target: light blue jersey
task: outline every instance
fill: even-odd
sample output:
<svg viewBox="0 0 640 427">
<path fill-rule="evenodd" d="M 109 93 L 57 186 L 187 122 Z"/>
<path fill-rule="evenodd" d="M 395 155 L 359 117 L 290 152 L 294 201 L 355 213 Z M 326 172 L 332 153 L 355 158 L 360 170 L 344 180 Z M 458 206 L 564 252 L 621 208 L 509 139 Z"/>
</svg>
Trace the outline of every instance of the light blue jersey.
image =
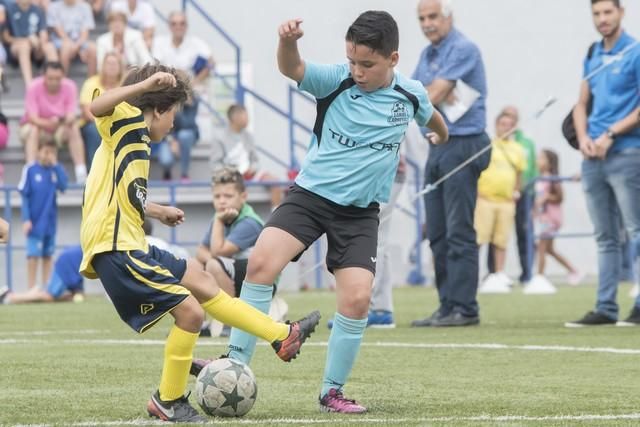
<svg viewBox="0 0 640 427">
<path fill-rule="evenodd" d="M 419 126 L 424 126 L 430 120 L 434 110 L 424 87 L 420 82 L 408 79 L 396 72 L 391 86 L 371 92 L 362 91 L 355 83 L 350 74 L 348 64 L 322 65 L 305 62 L 305 74 L 299 88 L 310 93 L 317 98 L 317 115 L 312 138 L 301 171 L 296 180 L 296 184 L 339 205 L 348 206 L 367 207 L 373 202 L 387 202 L 398 164 L 400 146 L 409 122 L 415 118 Z"/>
</svg>

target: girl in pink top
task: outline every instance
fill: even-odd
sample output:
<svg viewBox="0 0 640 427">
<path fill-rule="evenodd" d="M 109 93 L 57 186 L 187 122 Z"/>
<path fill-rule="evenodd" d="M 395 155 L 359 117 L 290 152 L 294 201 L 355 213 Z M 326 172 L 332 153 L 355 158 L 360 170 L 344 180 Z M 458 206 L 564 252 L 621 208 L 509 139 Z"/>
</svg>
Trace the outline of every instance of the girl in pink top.
<svg viewBox="0 0 640 427">
<path fill-rule="evenodd" d="M 563 219 L 562 210 L 563 193 L 561 183 L 544 180 L 538 180 L 535 187 L 536 193 L 534 208 L 534 214 L 536 221 L 536 230 L 539 237 L 537 244 L 538 268 L 538 274 L 544 275 L 546 255 L 550 255 L 569 271 L 568 280 L 569 284 L 576 285 L 583 279 L 582 275 L 568 262 L 566 258 L 557 252 L 554 247 L 554 238 L 561 227 Z M 551 150 L 545 149 L 540 152 L 537 159 L 538 168 L 541 177 L 559 176 L 559 162 L 557 153 Z"/>
</svg>

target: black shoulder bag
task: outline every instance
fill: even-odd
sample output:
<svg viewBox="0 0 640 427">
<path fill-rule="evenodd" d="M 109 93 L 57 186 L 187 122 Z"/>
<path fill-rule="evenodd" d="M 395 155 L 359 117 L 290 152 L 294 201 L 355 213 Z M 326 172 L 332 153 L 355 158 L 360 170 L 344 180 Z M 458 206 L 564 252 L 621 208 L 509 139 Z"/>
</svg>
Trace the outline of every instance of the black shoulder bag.
<svg viewBox="0 0 640 427">
<path fill-rule="evenodd" d="M 574 106 L 564 120 L 562 124 L 562 133 L 564 137 L 572 148 L 579 150 L 579 144 L 573 118 L 573 112 L 576 106 Z M 589 102 L 587 106 L 587 114 L 588 116 L 591 112 L 593 104 L 593 93 L 590 98 Z M 587 55 L 587 59 L 591 59 L 596 43 L 594 42 L 589 48 Z"/>
</svg>

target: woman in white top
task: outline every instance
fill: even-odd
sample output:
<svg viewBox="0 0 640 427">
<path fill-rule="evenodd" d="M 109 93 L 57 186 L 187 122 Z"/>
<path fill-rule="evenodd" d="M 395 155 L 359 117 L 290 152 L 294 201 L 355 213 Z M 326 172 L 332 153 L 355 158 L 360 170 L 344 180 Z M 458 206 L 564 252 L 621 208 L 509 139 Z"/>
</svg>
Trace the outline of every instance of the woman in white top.
<svg viewBox="0 0 640 427">
<path fill-rule="evenodd" d="M 140 66 L 153 61 L 143 37 L 140 31 L 127 27 L 127 17 L 123 12 L 117 11 L 111 11 L 108 16 L 109 32 L 99 36 L 96 43 L 97 47 L 98 70 L 100 70 L 102 65 L 102 60 L 106 53 L 114 51 L 119 53 L 124 59 L 126 66 Z"/>
</svg>

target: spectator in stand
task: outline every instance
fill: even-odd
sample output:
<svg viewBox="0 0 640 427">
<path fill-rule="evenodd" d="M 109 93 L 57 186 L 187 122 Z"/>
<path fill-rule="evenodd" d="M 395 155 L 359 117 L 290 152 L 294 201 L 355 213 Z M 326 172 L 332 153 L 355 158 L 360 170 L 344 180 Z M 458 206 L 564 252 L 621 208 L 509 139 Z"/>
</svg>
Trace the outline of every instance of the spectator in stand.
<svg viewBox="0 0 640 427">
<path fill-rule="evenodd" d="M 41 63 L 45 58 L 53 60 L 57 57 L 54 46 L 48 40 L 46 21 L 43 9 L 33 4 L 31 0 L 16 0 L 16 3 L 7 3 L 7 27 L 3 32 L 3 42 L 9 46 L 11 59 L 19 64 L 25 85 L 29 86 L 33 78 L 32 69 L 32 60 Z"/>
<path fill-rule="evenodd" d="M 106 9 L 106 5 L 105 0 L 87 0 L 87 1 L 90 5 L 95 18 L 100 20 L 104 19 L 104 14 Z"/>
<path fill-rule="evenodd" d="M 7 304 L 16 304 L 46 302 L 58 302 L 69 301 L 80 302 L 84 301 L 84 288 L 83 277 L 80 275 L 79 270 L 82 258 L 82 252 L 80 244 L 66 248 L 58 257 L 55 263 L 51 277 L 44 289 L 32 289 L 27 292 L 21 293 L 14 293 L 7 287 L 0 288 L 0 303 Z"/>
<path fill-rule="evenodd" d="M 102 61 L 103 65 L 101 69 L 100 73 L 86 80 L 81 88 L 80 95 L 81 118 L 79 124 L 86 154 L 86 163 L 89 169 L 90 169 L 94 155 L 101 143 L 102 138 L 99 134 L 92 115 L 90 111 L 90 105 L 92 101 L 94 92 L 97 88 L 101 93 L 119 86 L 124 75 L 124 65 L 122 62 L 122 57 L 117 53 L 112 51 L 106 54 Z"/>
<path fill-rule="evenodd" d="M 211 168 L 214 173 L 221 168 L 227 166 L 233 167 L 242 173 L 245 181 L 275 181 L 279 179 L 272 174 L 260 168 L 259 161 L 253 135 L 247 131 L 248 117 L 246 107 L 237 104 L 230 106 L 227 112 L 228 125 L 215 134 L 212 144 L 210 162 Z M 271 194 L 271 204 L 273 209 L 278 206 L 282 198 L 282 190 L 275 185 L 270 188 Z"/>
<path fill-rule="evenodd" d="M 109 12 L 108 21 L 109 32 L 98 37 L 97 42 L 97 67 L 100 72 L 102 65 L 102 61 L 107 53 L 114 51 L 120 54 L 124 60 L 124 66 L 141 66 L 152 61 L 151 56 L 140 31 L 131 28 L 127 28 L 127 15 L 119 11 Z"/>
<path fill-rule="evenodd" d="M 182 12 L 172 12 L 169 16 L 169 23 L 171 34 L 160 35 L 154 39 L 153 55 L 159 62 L 190 73 L 193 77 L 193 82 L 196 86 L 201 83 L 210 75 L 210 71 L 214 68 L 215 63 L 210 49 L 206 42 L 196 36 L 190 35 L 186 35 L 188 27 L 186 15 Z"/>
<path fill-rule="evenodd" d="M 145 0 L 115 0 L 111 5 L 110 11 L 117 11 L 125 13 L 128 20 L 128 26 L 142 32 L 147 47 L 150 51 L 153 45 L 153 39 L 155 27 L 155 13 L 150 3 Z"/>
<path fill-rule="evenodd" d="M 87 173 L 82 139 L 76 118 L 76 112 L 78 108 L 78 97 L 76 84 L 71 80 L 65 77 L 62 65 L 58 62 L 46 62 L 44 68 L 44 75 L 33 80 L 27 89 L 25 104 L 25 114 L 21 120 L 20 133 L 20 138 L 25 147 L 25 156 L 27 165 L 36 159 L 36 152 L 40 141 L 55 141 L 57 145 L 68 144 L 71 157 L 74 164 L 77 183 L 84 183 Z"/>
<path fill-rule="evenodd" d="M 47 11 L 47 24 L 52 30 L 52 42 L 56 49 L 65 72 L 68 72 L 71 61 L 78 56 L 87 66 L 87 72 L 89 77 L 96 74 L 96 44 L 89 39 L 89 33 L 95 26 L 92 10 L 88 3 L 82 0 L 61 0 L 51 4 Z"/>
<path fill-rule="evenodd" d="M 192 147 L 196 144 L 199 138 L 199 130 L 196 119 L 199 101 L 197 97 L 192 92 L 180 111 L 176 113 L 173 126 L 172 131 L 163 142 L 159 144 L 157 153 L 159 162 L 164 168 L 163 176 L 165 180 L 171 180 L 171 168 L 175 162 L 175 156 L 180 156 L 180 166 L 181 182 L 186 183 L 190 182 L 189 171 Z"/>
<path fill-rule="evenodd" d="M 478 180 L 477 189 L 478 196 L 474 216 L 474 227 L 477 234 L 477 245 L 492 244 L 494 248 L 494 265 L 495 273 L 490 274 L 483 282 L 479 290 L 482 293 L 510 293 L 510 280 L 504 271 L 506 256 L 506 250 L 514 224 L 516 211 L 516 203 L 520 197 L 520 188 L 522 173 L 526 166 L 526 159 L 524 151 L 520 145 L 516 142 L 512 131 L 517 123 L 515 117 L 503 111 L 498 116 L 496 120 L 496 136 L 492 143 L 491 159 L 487 168 L 483 171 Z"/>
<path fill-rule="evenodd" d="M 22 197 L 22 203 L 21 207 L 24 233 L 27 237 L 28 280 L 27 284 L 29 289 L 34 289 L 36 282 L 38 260 L 42 258 L 42 283 L 48 283 L 52 265 L 51 258 L 54 252 L 57 224 L 57 191 L 63 192 L 67 187 L 67 176 L 63 168 L 57 161 L 57 145 L 51 140 L 41 140 L 38 146 L 37 161 L 30 164 L 25 165 L 20 183 L 18 187 Z"/>
</svg>

